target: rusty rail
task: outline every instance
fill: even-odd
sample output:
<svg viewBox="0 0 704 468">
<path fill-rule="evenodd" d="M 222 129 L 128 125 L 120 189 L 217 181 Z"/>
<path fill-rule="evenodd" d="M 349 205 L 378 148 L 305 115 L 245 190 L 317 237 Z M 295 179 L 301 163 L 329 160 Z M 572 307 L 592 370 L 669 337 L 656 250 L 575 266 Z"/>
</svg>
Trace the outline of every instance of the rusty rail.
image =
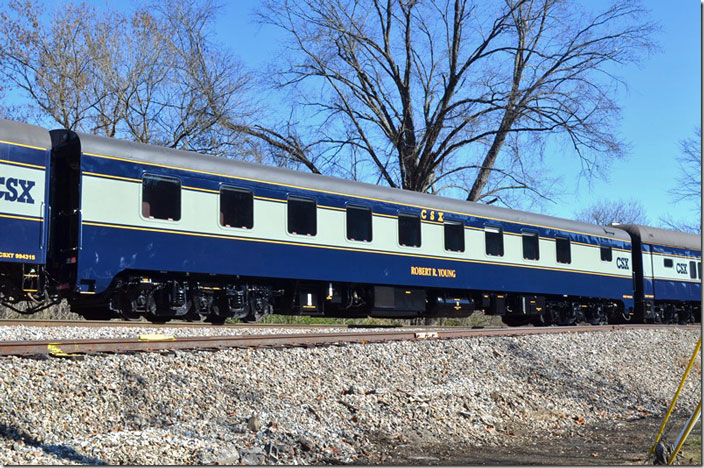
<svg viewBox="0 0 704 468">
<path fill-rule="evenodd" d="M 344 328 L 348 325 L 312 324 L 277 324 L 255 323 L 239 323 L 216 325 L 204 322 L 172 321 L 162 324 L 158 324 L 147 321 L 103 320 L 43 320 L 21 319 L 0 319 L 0 326 L 24 326 L 41 328 L 58 327 L 75 327 L 94 328 L 98 327 L 125 328 L 135 327 L 154 328 L 212 328 L 216 329 L 229 328 Z"/>
<path fill-rule="evenodd" d="M 368 332 L 283 334 L 263 335 L 208 336 L 188 337 L 172 337 L 164 335 L 152 335 L 130 338 L 75 340 L 8 341 L 0 342 L 0 355 L 43 355 L 68 356 L 76 354 L 138 352 L 148 352 L 170 350 L 275 347 L 311 346 L 359 343 L 360 344 L 399 341 L 414 341 L 432 339 L 452 339 L 497 336 L 514 336 L 543 334 L 605 332 L 629 329 L 656 329 L 664 327 L 655 325 L 610 325 L 606 326 L 583 326 L 532 328 L 458 329 L 440 329 L 424 331 L 385 330 Z M 666 328 L 700 329 L 700 325 L 689 325 L 685 326 L 671 325 Z"/>
</svg>

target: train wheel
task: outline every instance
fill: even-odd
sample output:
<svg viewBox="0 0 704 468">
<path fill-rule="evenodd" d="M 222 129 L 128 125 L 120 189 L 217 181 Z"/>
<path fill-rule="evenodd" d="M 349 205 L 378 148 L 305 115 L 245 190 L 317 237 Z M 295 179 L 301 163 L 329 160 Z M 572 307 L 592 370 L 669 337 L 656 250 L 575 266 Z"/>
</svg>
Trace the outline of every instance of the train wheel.
<svg viewBox="0 0 704 468">
<path fill-rule="evenodd" d="M 539 315 L 534 317 L 531 322 L 534 326 L 538 327 L 551 326 L 554 322 L 551 312 L 547 311 Z"/>
<path fill-rule="evenodd" d="M 205 320 L 205 321 L 214 325 L 224 325 L 226 318 L 215 315 L 209 315 Z"/>
<path fill-rule="evenodd" d="M 146 315 L 145 313 L 145 318 L 150 322 L 154 324 L 164 324 L 170 320 L 170 317 L 159 316 L 154 314 L 148 313 Z"/>
<path fill-rule="evenodd" d="M 531 322 L 531 317 L 521 316 L 502 316 L 502 321 L 507 325 L 512 327 L 517 326 L 522 326 L 526 325 Z"/>
<path fill-rule="evenodd" d="M 256 322 L 260 320 L 264 317 L 273 313 L 273 306 L 269 302 L 267 297 L 255 296 L 250 299 L 249 304 L 249 310 L 247 314 L 243 319 L 243 321 L 248 322 Z"/>
<path fill-rule="evenodd" d="M 141 316 L 138 314 L 133 313 L 129 312 L 122 312 L 121 311 L 120 316 L 123 320 L 130 321 L 136 321 L 140 320 Z"/>
<path fill-rule="evenodd" d="M 267 303 L 255 308 L 251 306 L 250 311 L 247 315 L 243 320 L 246 322 L 257 322 L 266 316 L 271 314 L 273 311 L 273 307 Z"/>
<path fill-rule="evenodd" d="M 111 311 L 106 309 L 89 309 L 85 310 L 82 310 L 78 313 L 82 316 L 87 320 L 109 320 L 115 318 L 115 314 Z"/>
</svg>

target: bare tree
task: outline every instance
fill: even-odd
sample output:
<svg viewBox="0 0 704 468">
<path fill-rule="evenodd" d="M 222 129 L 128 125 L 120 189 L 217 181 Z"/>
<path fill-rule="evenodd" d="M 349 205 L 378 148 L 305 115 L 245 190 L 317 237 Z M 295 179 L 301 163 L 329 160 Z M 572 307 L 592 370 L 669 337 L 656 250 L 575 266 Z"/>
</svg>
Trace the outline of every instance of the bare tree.
<svg viewBox="0 0 704 468">
<path fill-rule="evenodd" d="M 665 216 L 660 219 L 661 223 L 672 229 L 688 232 L 701 233 L 701 211 L 702 183 L 701 179 L 702 167 L 701 138 L 701 127 L 696 127 L 695 136 L 681 141 L 681 153 L 677 158 L 679 165 L 679 172 L 675 187 L 669 191 L 675 203 L 683 202 L 692 204 L 693 208 L 690 217 L 686 219 L 676 219 L 670 215 Z"/>
<path fill-rule="evenodd" d="M 229 126 L 230 122 L 246 119 L 252 110 L 245 101 L 250 78 L 230 53 L 213 43 L 209 38 L 218 9 L 214 1 L 189 2 L 185 0 L 166 0 L 126 13 L 111 10 L 98 12 L 89 5 L 63 4 L 53 10 L 49 18 L 39 15 L 45 9 L 34 0 L 10 0 L 0 16 L 0 73 L 43 115 L 50 117 L 64 128 L 131 139 L 142 142 L 221 155 L 249 151 L 253 146 Z"/>
<path fill-rule="evenodd" d="M 24 92 L 34 106 L 66 128 L 78 128 L 85 118 L 91 105 L 88 81 L 94 69 L 89 49 L 91 30 L 89 25 L 97 20 L 92 9 L 82 11 L 75 5 L 70 4 L 54 12 L 48 20 L 48 26 L 40 26 L 39 12 L 44 10 L 30 1 L 11 0 L 0 16 L 0 71 L 5 78 Z"/>
<path fill-rule="evenodd" d="M 692 201 L 701 206 L 702 182 L 701 178 L 702 164 L 701 141 L 701 127 L 695 128 L 695 136 L 681 141 L 681 153 L 677 158 L 680 168 L 676 187 L 671 190 L 671 194 L 675 197 L 675 201 Z"/>
<path fill-rule="evenodd" d="M 676 218 L 668 214 L 669 215 L 662 216 L 659 221 L 663 228 L 694 234 L 701 234 L 701 223 L 700 219 L 701 215 L 692 216 L 692 218 L 688 219 Z"/>
<path fill-rule="evenodd" d="M 410 190 L 436 192 L 446 188 L 463 189 L 471 201 L 503 198 L 502 192 L 520 190 L 542 192 L 534 170 L 516 171 L 550 136 L 565 136 L 588 174 L 597 173 L 602 164 L 623 154 L 623 144 L 612 132 L 619 111 L 610 94 L 618 80 L 610 73 L 614 66 L 637 60 L 640 52 L 649 47 L 648 37 L 654 27 L 643 20 L 644 11 L 633 1 L 618 2 L 601 13 L 592 13 L 577 2 L 562 0 L 508 0 L 490 3 L 465 0 L 430 1 L 384 0 L 270 0 L 262 14 L 262 20 L 283 28 L 291 39 L 285 55 L 290 59 L 279 75 L 278 86 L 295 91 L 300 99 L 293 118 L 277 127 L 252 127 L 250 132 L 294 158 L 314 172 L 351 167 L 373 175 L 372 181 Z M 316 122 L 310 132 L 296 122 Z"/>
<path fill-rule="evenodd" d="M 588 207 L 575 213 L 576 220 L 604 226 L 612 223 L 627 224 L 635 224 L 648 225 L 648 219 L 644 209 L 641 203 L 635 200 L 600 200 Z"/>
</svg>

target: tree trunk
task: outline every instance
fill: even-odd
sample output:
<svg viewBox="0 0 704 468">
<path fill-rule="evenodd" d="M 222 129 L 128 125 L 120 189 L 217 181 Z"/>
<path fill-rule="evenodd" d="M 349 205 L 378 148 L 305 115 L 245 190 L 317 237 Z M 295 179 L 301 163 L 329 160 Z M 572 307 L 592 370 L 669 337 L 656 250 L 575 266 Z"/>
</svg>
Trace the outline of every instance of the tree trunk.
<svg viewBox="0 0 704 468">
<path fill-rule="evenodd" d="M 468 201 L 478 201 L 481 197 L 483 191 L 487 184 L 501 149 L 511 126 L 511 122 L 509 116 L 505 115 L 499 130 L 495 136 L 494 140 L 485 157 L 478 174 L 466 199 Z"/>
</svg>

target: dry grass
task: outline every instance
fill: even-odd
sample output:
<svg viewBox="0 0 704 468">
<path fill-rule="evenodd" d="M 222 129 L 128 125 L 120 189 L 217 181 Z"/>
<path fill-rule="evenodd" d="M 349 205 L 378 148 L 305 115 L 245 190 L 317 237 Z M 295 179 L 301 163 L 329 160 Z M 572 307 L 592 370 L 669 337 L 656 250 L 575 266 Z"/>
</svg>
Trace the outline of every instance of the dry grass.
<svg viewBox="0 0 704 468">
<path fill-rule="evenodd" d="M 71 312 L 68 303 L 64 300 L 58 305 L 50 307 L 42 311 L 32 314 L 22 314 L 5 307 L 0 307 L 0 319 L 19 319 L 42 320 L 83 320 L 83 317 L 75 313 Z"/>
<path fill-rule="evenodd" d="M 483 311 L 476 311 L 472 316 L 465 318 L 440 318 L 429 320 L 424 318 L 410 319 L 360 318 L 352 319 L 283 315 L 273 314 L 262 319 L 259 323 L 280 324 L 295 324 L 299 325 L 316 324 L 325 324 L 345 326 L 350 325 L 369 325 L 392 326 L 396 325 L 411 326 L 434 325 L 440 326 L 475 327 L 505 327 L 500 317 L 484 315 Z M 70 311 L 70 307 L 64 299 L 61 304 L 30 315 L 18 313 L 6 308 L 0 307 L 0 319 L 61 320 L 83 320 L 83 317 Z M 230 319 L 227 323 L 240 323 L 238 319 Z"/>
<path fill-rule="evenodd" d="M 465 318 L 440 318 L 428 320 L 424 318 L 410 319 L 393 319 L 371 318 L 347 319 L 303 316 L 279 315 L 275 314 L 266 317 L 259 323 L 282 324 L 291 324 L 304 325 L 310 324 L 349 325 L 370 325 L 391 326 L 395 325 L 412 326 L 426 325 L 449 326 L 465 327 L 469 328 L 474 327 L 505 327 L 499 316 L 487 316 L 481 311 L 477 311 L 472 316 Z M 239 322 L 238 320 L 232 320 L 233 324 Z"/>
</svg>

